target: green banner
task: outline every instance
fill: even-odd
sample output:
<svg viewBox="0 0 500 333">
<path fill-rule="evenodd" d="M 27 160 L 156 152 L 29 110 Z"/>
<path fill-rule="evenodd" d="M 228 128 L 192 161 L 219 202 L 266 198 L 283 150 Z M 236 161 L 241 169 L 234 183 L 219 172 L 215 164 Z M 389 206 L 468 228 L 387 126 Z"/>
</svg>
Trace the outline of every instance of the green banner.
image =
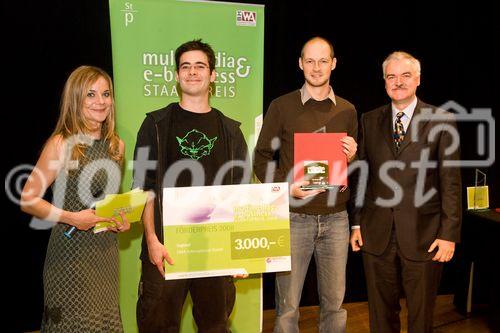
<svg viewBox="0 0 500 333">
<path fill-rule="evenodd" d="M 259 5 L 196 1 L 139 0 L 135 1 L 109 0 L 112 40 L 113 67 L 118 131 L 126 146 L 127 167 L 123 184 L 124 191 L 129 190 L 131 185 L 131 164 L 136 135 L 146 113 L 160 108 L 179 100 L 179 92 L 176 84 L 174 52 L 179 45 L 189 40 L 201 38 L 212 46 L 216 53 L 217 80 L 212 87 L 210 103 L 228 116 L 241 122 L 241 128 L 252 151 L 262 122 L 263 78 L 264 7 Z M 120 237 L 120 303 L 125 332 L 137 332 L 135 312 L 140 271 L 139 253 L 142 234 L 142 225 L 134 224 L 131 231 Z M 261 325 L 261 276 L 253 276 L 247 279 L 237 281 L 237 301 L 231 317 L 231 331 L 236 332 L 259 332 Z M 182 332 L 192 332 L 196 331 L 191 315 L 191 304 L 187 301 L 184 310 Z"/>
</svg>

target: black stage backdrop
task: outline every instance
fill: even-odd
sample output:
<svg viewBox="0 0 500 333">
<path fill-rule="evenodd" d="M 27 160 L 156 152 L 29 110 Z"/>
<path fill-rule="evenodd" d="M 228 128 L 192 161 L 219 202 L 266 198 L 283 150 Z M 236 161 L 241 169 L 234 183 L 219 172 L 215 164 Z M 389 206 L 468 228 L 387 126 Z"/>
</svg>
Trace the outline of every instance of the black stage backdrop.
<svg viewBox="0 0 500 333">
<path fill-rule="evenodd" d="M 453 99 L 468 109 L 475 107 L 497 108 L 498 53 L 499 31 L 492 3 L 482 2 L 443 3 L 403 2 L 338 3 L 333 1 L 305 1 L 292 6 L 289 1 L 244 1 L 266 4 L 265 31 L 265 54 L 264 111 L 273 98 L 302 86 L 303 78 L 297 62 L 302 44 L 310 37 L 320 34 L 334 43 L 338 64 L 331 78 L 335 93 L 353 102 L 360 114 L 388 102 L 383 85 L 381 63 L 390 52 L 397 50 L 407 50 L 422 61 L 422 82 L 418 94 L 423 100 L 438 106 Z M 2 97 L 4 117 L 4 175 L 18 165 L 35 163 L 44 142 L 54 128 L 58 114 L 58 104 L 64 81 L 73 69 L 85 63 L 100 66 L 112 74 L 111 41 L 107 0 L 70 1 L 54 0 L 50 2 L 34 1 L 6 1 L 2 3 L 4 92 Z M 3 237 L 5 263 L 3 273 L 8 279 L 4 286 L 8 295 L 7 328 L 13 323 L 12 331 L 26 331 L 39 329 L 43 305 L 42 272 L 49 231 L 35 231 L 28 227 L 30 217 L 20 212 L 19 207 L 6 198 L 7 215 L 4 219 L 8 227 Z M 350 253 L 348 267 L 346 302 L 367 300 L 360 255 Z M 473 126 L 460 126 L 463 158 L 476 157 Z M 314 264 L 307 277 L 302 305 L 317 304 Z M 445 269 L 440 293 L 450 293 L 454 291 L 455 264 L 451 263 Z M 493 166 L 488 171 L 492 207 L 499 204 L 497 167 Z M 274 275 L 265 275 L 264 299 L 266 308 L 273 308 Z M 463 183 L 470 185 L 473 181 L 473 169 L 463 169 Z M 20 318 L 13 321 L 8 318 Z"/>
</svg>

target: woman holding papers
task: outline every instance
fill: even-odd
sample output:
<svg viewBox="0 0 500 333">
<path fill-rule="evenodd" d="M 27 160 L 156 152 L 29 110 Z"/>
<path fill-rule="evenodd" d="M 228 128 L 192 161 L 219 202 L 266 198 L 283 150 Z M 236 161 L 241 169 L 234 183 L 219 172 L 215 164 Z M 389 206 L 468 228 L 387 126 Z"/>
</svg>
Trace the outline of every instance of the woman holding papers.
<svg viewBox="0 0 500 333">
<path fill-rule="evenodd" d="M 22 210 L 37 217 L 56 222 L 52 230 L 47 251 L 44 269 L 44 311 L 41 332 L 123 332 L 119 310 L 118 273 L 118 247 L 116 233 L 128 230 L 130 226 L 123 214 L 117 219 L 96 216 L 92 208 L 94 203 L 110 193 L 116 193 L 119 188 L 124 150 L 124 145 L 115 131 L 115 113 L 111 77 L 103 70 L 92 66 L 80 66 L 71 73 L 65 85 L 62 95 L 60 115 L 56 128 L 44 147 L 40 157 L 23 190 L 21 204 Z M 115 227 L 110 228 L 110 232 L 95 233 L 91 230 L 97 222 L 113 222 Z M 42 198 L 48 186 L 52 186 L 53 205 Z M 76 232 L 67 232 L 73 228 Z"/>
</svg>

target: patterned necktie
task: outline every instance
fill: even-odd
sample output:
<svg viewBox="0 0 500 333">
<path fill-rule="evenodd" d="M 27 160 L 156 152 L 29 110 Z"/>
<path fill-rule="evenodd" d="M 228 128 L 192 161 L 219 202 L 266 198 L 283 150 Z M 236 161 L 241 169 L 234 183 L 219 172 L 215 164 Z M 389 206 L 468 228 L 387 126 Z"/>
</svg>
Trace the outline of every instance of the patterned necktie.
<svg viewBox="0 0 500 333">
<path fill-rule="evenodd" d="M 396 150 L 399 150 L 400 147 L 405 135 L 405 133 L 403 125 L 401 119 L 404 114 L 404 113 L 400 111 L 396 115 L 396 119 L 394 127 L 394 139 L 396 146 Z"/>
</svg>

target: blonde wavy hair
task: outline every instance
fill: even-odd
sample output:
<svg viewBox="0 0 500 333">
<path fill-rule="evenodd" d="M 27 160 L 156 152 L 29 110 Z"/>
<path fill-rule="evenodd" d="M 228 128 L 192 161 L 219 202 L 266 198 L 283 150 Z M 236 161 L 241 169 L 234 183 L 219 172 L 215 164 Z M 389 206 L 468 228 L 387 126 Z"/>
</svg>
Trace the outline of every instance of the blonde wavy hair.
<svg viewBox="0 0 500 333">
<path fill-rule="evenodd" d="M 89 133 L 92 129 L 89 123 L 85 118 L 83 112 L 83 103 L 91 86 L 101 77 L 105 79 L 109 85 L 112 102 L 110 113 L 103 123 L 101 129 L 101 139 L 109 143 L 108 152 L 112 159 L 121 163 L 123 157 L 120 153 L 119 148 L 120 139 L 115 130 L 115 111 L 113 86 L 111 77 L 103 70 L 97 67 L 91 66 L 80 66 L 71 73 L 65 84 L 61 98 L 60 109 L 60 115 L 52 137 L 60 135 L 65 140 L 73 136 Z M 85 156 L 85 151 L 88 146 L 84 144 L 76 144 L 70 154 L 72 160 L 78 160 Z"/>
</svg>

